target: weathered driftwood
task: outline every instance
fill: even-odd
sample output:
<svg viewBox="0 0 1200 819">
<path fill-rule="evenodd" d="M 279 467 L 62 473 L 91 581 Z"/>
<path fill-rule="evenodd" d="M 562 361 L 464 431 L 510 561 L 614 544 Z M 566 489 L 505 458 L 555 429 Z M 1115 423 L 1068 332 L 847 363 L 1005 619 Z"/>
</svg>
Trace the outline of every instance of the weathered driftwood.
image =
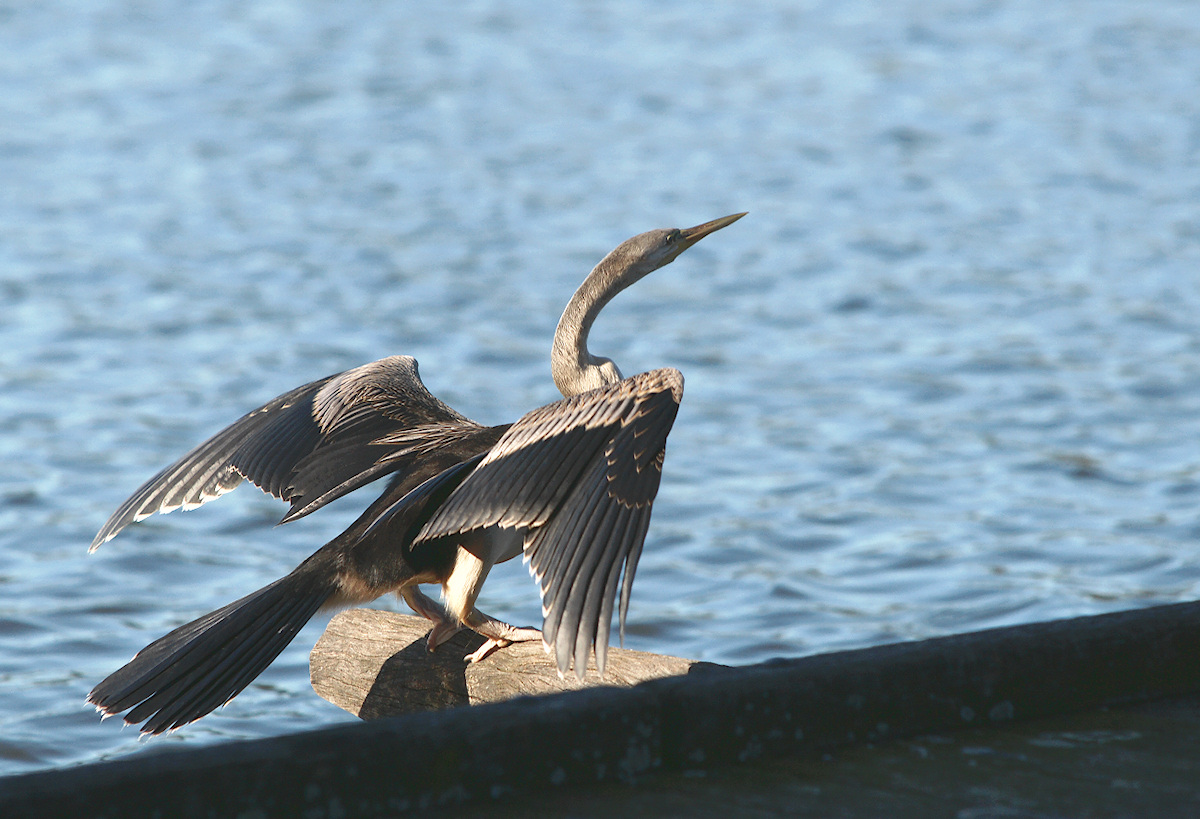
<svg viewBox="0 0 1200 819">
<path fill-rule="evenodd" d="M 310 654 L 310 675 L 314 690 L 322 697 L 364 720 L 460 705 L 505 701 L 523 695 L 540 695 L 603 685 L 626 687 L 647 680 L 687 673 L 695 661 L 610 647 L 604 677 L 598 676 L 593 657 L 582 682 L 572 673 L 560 678 L 552 657 L 546 653 L 540 642 L 517 643 L 495 652 L 479 662 L 469 663 L 463 658 L 484 643 L 482 637 L 464 630 L 430 654 L 425 639 L 430 627 L 428 619 L 369 609 L 352 609 L 335 616 Z"/>
</svg>

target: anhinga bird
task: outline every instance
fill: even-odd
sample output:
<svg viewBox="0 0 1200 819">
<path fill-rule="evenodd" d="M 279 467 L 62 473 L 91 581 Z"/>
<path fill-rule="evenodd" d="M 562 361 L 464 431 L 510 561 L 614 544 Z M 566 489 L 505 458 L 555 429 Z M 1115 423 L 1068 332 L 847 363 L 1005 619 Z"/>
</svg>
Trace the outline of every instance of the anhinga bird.
<svg viewBox="0 0 1200 819">
<path fill-rule="evenodd" d="M 123 719 L 154 735 L 192 722 L 232 699 L 266 668 L 318 610 L 367 602 L 395 591 L 419 614 L 434 622 L 427 642 L 431 651 L 465 625 L 488 639 L 470 660 L 515 641 L 543 639 L 563 674 L 572 667 L 581 679 L 592 648 L 602 674 L 617 586 L 621 580 L 619 616 L 622 635 L 632 584 L 661 475 L 665 444 L 681 399 L 684 379 L 676 369 L 664 368 L 624 378 L 611 360 L 588 352 L 587 335 L 600 310 L 621 290 L 671 261 L 703 237 L 741 218 L 735 214 L 687 229 L 659 229 L 624 241 L 595 267 L 571 299 L 558 325 L 552 349 L 552 374 L 565 398 L 532 411 L 511 425 L 484 427 L 462 416 L 426 391 L 412 357 L 393 356 L 296 388 L 246 415 L 154 476 L 119 507 L 97 534 L 92 551 L 129 524 L 158 512 L 194 508 L 248 481 L 291 505 L 282 522 L 294 520 L 383 475 L 393 475 L 383 494 L 347 529 L 278 581 L 176 629 L 148 646 L 94 688 L 88 698 L 106 716 L 129 710 Z M 544 630 L 513 627 L 480 612 L 474 604 L 491 566 L 523 554 L 541 590 Z M 443 604 L 418 590 L 421 583 L 441 583 Z"/>
</svg>

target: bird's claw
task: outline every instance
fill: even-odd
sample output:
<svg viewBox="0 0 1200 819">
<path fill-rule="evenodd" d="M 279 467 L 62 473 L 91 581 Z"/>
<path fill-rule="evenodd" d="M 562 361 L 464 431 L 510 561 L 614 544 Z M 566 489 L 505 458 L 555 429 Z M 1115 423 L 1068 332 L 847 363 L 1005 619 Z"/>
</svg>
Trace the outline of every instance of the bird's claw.
<svg viewBox="0 0 1200 819">
<path fill-rule="evenodd" d="M 498 649 L 506 647 L 516 642 L 540 641 L 544 637 L 539 629 L 516 627 L 477 612 L 469 618 L 468 627 L 487 638 L 486 642 L 475 651 L 465 657 L 466 662 L 475 663 L 485 658 Z"/>
<path fill-rule="evenodd" d="M 441 645 L 450 639 L 463 628 L 461 624 L 447 620 L 443 620 L 435 622 L 427 637 L 427 648 L 429 652 L 433 652 Z"/>
<path fill-rule="evenodd" d="M 467 663 L 472 664 L 481 661 L 497 649 L 510 645 L 512 641 L 505 639 L 488 639 L 485 643 L 476 650 L 464 658 Z"/>
</svg>

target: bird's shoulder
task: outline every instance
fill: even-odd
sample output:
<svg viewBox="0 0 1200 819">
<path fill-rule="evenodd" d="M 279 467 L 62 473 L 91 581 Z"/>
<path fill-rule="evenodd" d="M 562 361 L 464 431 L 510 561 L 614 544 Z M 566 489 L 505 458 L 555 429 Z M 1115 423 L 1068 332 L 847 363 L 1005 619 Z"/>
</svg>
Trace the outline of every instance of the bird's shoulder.
<svg viewBox="0 0 1200 819">
<path fill-rule="evenodd" d="M 508 528 L 535 528 L 544 524 L 562 507 L 587 496 L 585 485 L 603 486 L 611 499 L 627 506 L 646 506 L 656 491 L 665 441 L 674 421 L 682 391 L 682 375 L 670 368 L 643 373 L 542 406 L 524 415 L 503 434 L 472 473 L 423 528 L 418 541 L 497 525 Z"/>
<path fill-rule="evenodd" d="M 406 355 L 393 355 L 346 371 L 328 379 L 312 397 L 311 416 L 325 434 L 350 420 L 365 414 L 377 414 L 392 420 L 413 423 L 438 423 L 469 424 L 473 423 L 433 395 L 421 381 L 417 359 Z"/>
<path fill-rule="evenodd" d="M 637 374 L 583 393 L 561 399 L 528 412 L 512 425 L 490 454 L 488 460 L 496 460 L 537 440 L 544 440 L 573 430 L 624 426 L 645 413 L 648 406 L 669 403 L 677 409 L 683 394 L 683 375 L 675 368 L 662 368 Z"/>
</svg>

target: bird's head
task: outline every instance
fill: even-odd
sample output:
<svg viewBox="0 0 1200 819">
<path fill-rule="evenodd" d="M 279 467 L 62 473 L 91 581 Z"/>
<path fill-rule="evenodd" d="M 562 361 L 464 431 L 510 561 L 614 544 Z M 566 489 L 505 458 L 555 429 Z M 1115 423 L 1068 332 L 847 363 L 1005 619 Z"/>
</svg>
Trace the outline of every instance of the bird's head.
<svg viewBox="0 0 1200 819">
<path fill-rule="evenodd" d="M 654 271 L 674 261 L 677 257 L 704 237 L 734 222 L 747 214 L 743 212 L 720 218 L 689 228 L 656 229 L 635 236 L 622 243 L 608 255 L 604 262 L 623 271 L 619 284 L 620 289 L 626 287 Z"/>
</svg>

